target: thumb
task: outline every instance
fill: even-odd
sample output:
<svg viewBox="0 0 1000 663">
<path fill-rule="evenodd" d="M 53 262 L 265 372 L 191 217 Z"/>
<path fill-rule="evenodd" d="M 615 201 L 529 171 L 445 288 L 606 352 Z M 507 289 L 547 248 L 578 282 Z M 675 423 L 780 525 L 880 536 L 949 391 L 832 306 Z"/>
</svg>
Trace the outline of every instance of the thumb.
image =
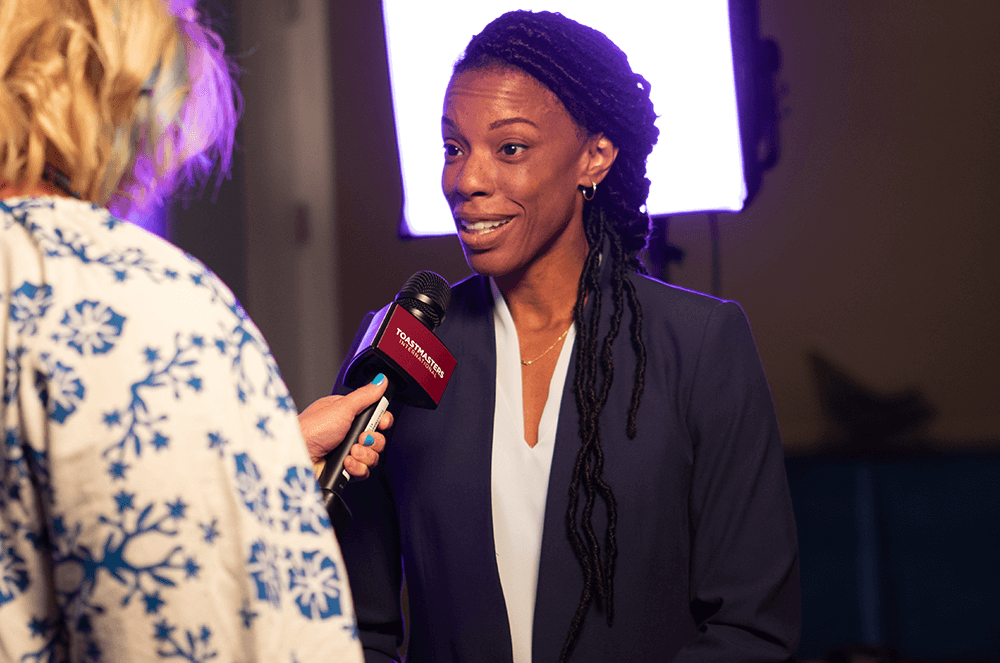
<svg viewBox="0 0 1000 663">
<path fill-rule="evenodd" d="M 376 402 L 384 395 L 388 385 L 388 381 L 385 375 L 380 371 L 370 383 L 359 388 L 345 395 L 342 400 L 342 404 L 352 413 L 352 417 L 356 416 L 366 409 L 367 407 Z"/>
</svg>

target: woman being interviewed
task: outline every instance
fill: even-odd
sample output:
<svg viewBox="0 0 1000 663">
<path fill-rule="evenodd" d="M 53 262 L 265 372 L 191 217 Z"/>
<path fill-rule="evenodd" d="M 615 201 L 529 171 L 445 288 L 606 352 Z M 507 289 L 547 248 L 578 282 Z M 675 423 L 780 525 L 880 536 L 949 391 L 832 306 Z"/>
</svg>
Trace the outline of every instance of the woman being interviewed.
<svg viewBox="0 0 1000 663">
<path fill-rule="evenodd" d="M 344 494 L 356 516 L 342 538 L 368 661 L 392 659 L 403 635 L 398 596 L 403 560 L 409 597 L 409 661 L 783 661 L 793 657 L 799 629 L 797 546 L 778 433 L 769 391 L 745 317 L 737 304 L 667 286 L 644 276 L 637 255 L 647 240 L 645 160 L 658 136 L 647 81 L 632 71 L 624 54 L 602 34 L 554 13 L 510 12 L 495 20 L 470 42 L 447 87 L 442 122 L 445 156 L 442 181 L 469 265 L 479 274 L 453 286 L 451 306 L 437 333 L 458 359 L 458 367 L 437 411 L 401 411 L 375 480 L 348 487 Z"/>
</svg>

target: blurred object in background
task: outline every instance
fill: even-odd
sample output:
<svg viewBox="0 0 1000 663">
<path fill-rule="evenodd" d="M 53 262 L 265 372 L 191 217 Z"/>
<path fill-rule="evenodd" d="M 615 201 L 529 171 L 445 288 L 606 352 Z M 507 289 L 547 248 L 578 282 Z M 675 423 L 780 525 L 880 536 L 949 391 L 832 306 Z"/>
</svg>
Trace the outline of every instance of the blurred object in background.
<svg viewBox="0 0 1000 663">
<path fill-rule="evenodd" d="M 995 663 L 1000 651 L 1000 553 L 996 534 L 1000 529 L 1000 452 L 946 453 L 927 451 L 877 459 L 818 456 L 786 458 L 786 467 L 798 531 L 801 570 L 803 630 L 799 654 L 804 661 L 822 661 L 832 650 L 864 643 L 894 648 L 919 663 Z"/>
<path fill-rule="evenodd" d="M 923 446 L 912 435 L 933 417 L 934 411 L 920 391 L 912 389 L 890 393 L 881 393 L 866 386 L 818 352 L 814 351 L 808 354 L 813 375 L 825 415 L 834 426 L 826 443 L 852 455 L 877 456 L 891 448 Z"/>
</svg>

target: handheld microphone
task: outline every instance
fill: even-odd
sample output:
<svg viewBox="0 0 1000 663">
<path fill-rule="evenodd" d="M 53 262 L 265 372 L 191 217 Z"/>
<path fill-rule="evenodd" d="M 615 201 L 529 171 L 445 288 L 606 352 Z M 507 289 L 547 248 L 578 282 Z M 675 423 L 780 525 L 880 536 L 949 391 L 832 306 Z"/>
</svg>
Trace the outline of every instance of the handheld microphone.
<svg viewBox="0 0 1000 663">
<path fill-rule="evenodd" d="M 433 410 L 437 406 L 457 363 L 454 357 L 433 332 L 443 319 L 450 300 L 450 287 L 445 279 L 431 271 L 420 271 L 411 276 L 391 303 L 375 314 L 345 374 L 344 385 L 353 389 L 367 384 L 380 372 L 389 381 L 383 397 L 356 417 L 343 442 L 325 457 L 325 465 L 319 480 L 324 506 L 332 515 L 341 491 L 351 478 L 342 465 L 362 432 L 375 430 L 382 415 L 392 400 Z"/>
</svg>

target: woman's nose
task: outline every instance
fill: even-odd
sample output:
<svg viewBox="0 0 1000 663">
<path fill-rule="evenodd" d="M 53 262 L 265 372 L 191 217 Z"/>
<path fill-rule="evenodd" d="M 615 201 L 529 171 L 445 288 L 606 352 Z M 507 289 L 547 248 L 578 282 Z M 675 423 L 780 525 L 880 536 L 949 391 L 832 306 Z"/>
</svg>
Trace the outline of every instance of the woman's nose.
<svg viewBox="0 0 1000 663">
<path fill-rule="evenodd" d="M 473 153 L 462 160 L 457 169 L 452 190 L 463 198 L 468 199 L 479 196 L 488 197 L 493 191 L 493 179 L 491 169 L 487 159 Z"/>
</svg>

